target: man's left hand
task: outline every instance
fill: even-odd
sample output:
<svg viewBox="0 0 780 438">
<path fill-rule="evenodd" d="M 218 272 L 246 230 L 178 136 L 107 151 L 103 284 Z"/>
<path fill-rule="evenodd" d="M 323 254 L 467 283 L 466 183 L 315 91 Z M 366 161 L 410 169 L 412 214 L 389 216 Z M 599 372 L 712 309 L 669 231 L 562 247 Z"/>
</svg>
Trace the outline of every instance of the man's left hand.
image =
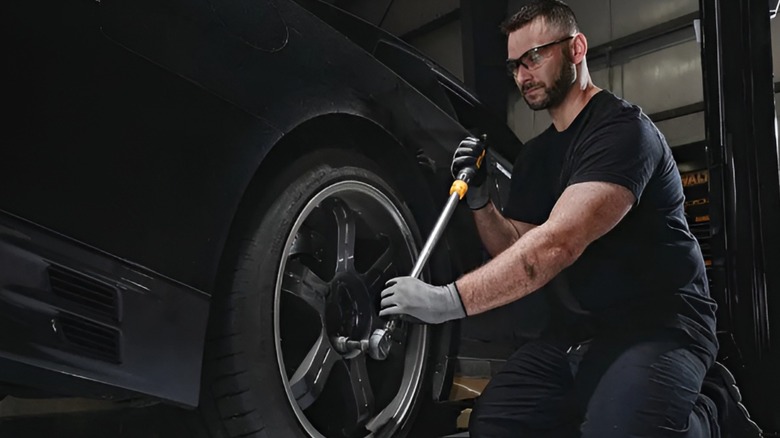
<svg viewBox="0 0 780 438">
<path fill-rule="evenodd" d="M 392 315 L 406 315 L 429 324 L 436 324 L 451 320 L 465 317 L 466 313 L 457 288 L 454 282 L 444 286 L 433 286 L 409 276 L 393 278 L 386 283 L 386 289 L 381 292 L 381 310 L 378 316 L 385 317 Z"/>
</svg>

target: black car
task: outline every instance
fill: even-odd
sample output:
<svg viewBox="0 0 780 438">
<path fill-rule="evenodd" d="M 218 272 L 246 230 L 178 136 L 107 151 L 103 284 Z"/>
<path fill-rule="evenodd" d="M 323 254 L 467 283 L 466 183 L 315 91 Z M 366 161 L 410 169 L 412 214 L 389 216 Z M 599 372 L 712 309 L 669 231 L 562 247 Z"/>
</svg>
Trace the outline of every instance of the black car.
<svg viewBox="0 0 780 438">
<path fill-rule="evenodd" d="M 146 398 L 197 409 L 214 436 L 401 436 L 408 432 L 420 404 L 446 395 L 452 329 L 399 323 L 388 358 L 370 358 L 365 347 L 371 334 L 386 323 L 377 317 L 378 295 L 388 278 L 408 273 L 445 200 L 451 153 L 461 139 L 478 128 L 511 152 L 520 143 L 502 122 L 497 124 L 461 84 L 403 42 L 324 3 L 283 0 L 81 0 L 7 3 L 2 6 L 6 108 L 0 167 L 0 394 L 91 397 L 115 400 Z M 440 244 L 423 276 L 431 282 L 450 281 L 473 262 L 461 249 L 469 243 L 467 216 L 449 229 L 449 240 Z"/>
</svg>

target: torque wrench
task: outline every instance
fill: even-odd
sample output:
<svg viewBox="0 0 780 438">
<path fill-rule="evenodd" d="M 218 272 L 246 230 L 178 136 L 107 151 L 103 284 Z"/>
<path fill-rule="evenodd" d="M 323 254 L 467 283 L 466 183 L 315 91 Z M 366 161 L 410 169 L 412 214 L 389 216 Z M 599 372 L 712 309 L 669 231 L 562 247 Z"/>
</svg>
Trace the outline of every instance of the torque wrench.
<svg viewBox="0 0 780 438">
<path fill-rule="evenodd" d="M 467 167 L 461 170 L 451 185 L 447 202 L 419 255 L 410 275 L 415 278 L 419 277 L 436 244 L 440 239 L 458 203 L 466 194 L 468 190 L 468 185 L 478 170 L 482 165 L 486 152 L 483 148 L 474 166 Z M 368 356 L 376 360 L 384 360 L 388 356 L 391 345 L 392 334 L 397 325 L 398 318 L 390 318 L 383 328 L 375 329 L 369 339 Z M 485 140 L 483 135 L 483 145 Z"/>
</svg>

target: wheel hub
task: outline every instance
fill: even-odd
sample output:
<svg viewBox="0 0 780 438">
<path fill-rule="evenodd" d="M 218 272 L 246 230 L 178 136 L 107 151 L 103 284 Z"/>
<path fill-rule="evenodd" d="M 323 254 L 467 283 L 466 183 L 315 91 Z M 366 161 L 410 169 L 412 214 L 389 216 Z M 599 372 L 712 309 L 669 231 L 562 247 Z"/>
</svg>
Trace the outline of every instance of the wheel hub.
<svg viewBox="0 0 780 438">
<path fill-rule="evenodd" d="M 353 340 L 369 339 L 371 325 L 371 320 L 373 315 L 371 302 L 368 289 L 355 273 L 347 272 L 339 274 L 331 281 L 329 298 L 326 307 L 326 331 L 331 338 L 343 336 Z"/>
</svg>

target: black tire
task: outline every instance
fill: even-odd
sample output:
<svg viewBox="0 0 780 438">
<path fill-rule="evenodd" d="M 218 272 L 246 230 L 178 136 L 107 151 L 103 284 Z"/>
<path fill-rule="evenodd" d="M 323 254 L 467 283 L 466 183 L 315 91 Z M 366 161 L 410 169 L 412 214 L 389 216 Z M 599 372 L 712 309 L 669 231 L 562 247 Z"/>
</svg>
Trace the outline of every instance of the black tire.
<svg viewBox="0 0 780 438">
<path fill-rule="evenodd" d="M 402 324 L 390 356 L 385 362 L 375 361 L 356 351 L 340 354 L 333 347 L 332 339 L 339 336 L 363 339 L 383 323 L 376 315 L 379 293 L 387 279 L 410 272 L 420 240 L 414 218 L 397 192 L 374 163 L 361 156 L 337 150 L 315 152 L 292 163 L 258 194 L 237 225 L 227 265 L 231 267 L 224 290 L 214 297 L 204 368 L 200 410 L 213 437 L 367 437 L 366 424 L 395 399 L 402 400 L 399 409 L 387 409 L 398 415 L 379 417 L 384 426 L 374 431 L 376 437 L 404 436 L 410 427 L 426 375 L 425 366 L 430 338 L 428 327 Z M 348 236 L 341 241 L 326 234 L 331 224 Z M 339 261 L 335 253 L 349 256 Z"/>
</svg>

